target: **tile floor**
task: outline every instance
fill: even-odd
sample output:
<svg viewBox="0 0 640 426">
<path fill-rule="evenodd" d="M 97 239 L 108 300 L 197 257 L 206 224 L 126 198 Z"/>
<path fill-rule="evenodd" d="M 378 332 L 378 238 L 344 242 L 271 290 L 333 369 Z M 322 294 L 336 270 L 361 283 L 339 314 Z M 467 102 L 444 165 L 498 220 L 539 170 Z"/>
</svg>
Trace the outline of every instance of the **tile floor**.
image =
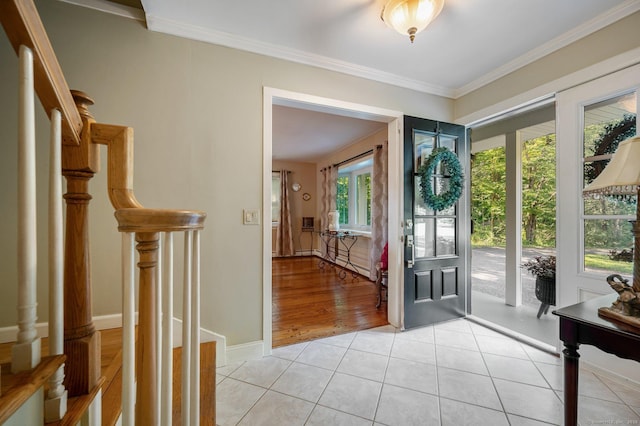
<svg viewBox="0 0 640 426">
<path fill-rule="evenodd" d="M 504 336 L 475 323 L 463 319 L 400 333 L 390 326 L 274 349 L 273 356 L 219 368 L 217 372 L 217 424 L 222 425 L 403 425 L 518 425 L 529 426 L 562 423 L 562 370 L 561 359 Z M 580 422 L 582 426 L 595 424 L 640 425 L 640 390 L 584 370 L 580 374 Z"/>
</svg>

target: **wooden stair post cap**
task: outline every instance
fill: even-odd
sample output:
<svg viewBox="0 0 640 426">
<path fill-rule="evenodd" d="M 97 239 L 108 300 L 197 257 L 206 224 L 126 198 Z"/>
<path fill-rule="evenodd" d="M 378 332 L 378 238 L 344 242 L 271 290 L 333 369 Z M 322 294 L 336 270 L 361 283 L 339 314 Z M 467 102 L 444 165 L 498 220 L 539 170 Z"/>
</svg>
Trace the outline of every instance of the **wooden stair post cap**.
<svg viewBox="0 0 640 426">
<path fill-rule="evenodd" d="M 124 232 L 166 232 L 196 230 L 200 230 L 204 228 L 204 221 L 206 217 L 206 213 L 202 211 L 136 208 L 117 209 L 115 216 L 119 225 L 119 231 Z"/>
</svg>

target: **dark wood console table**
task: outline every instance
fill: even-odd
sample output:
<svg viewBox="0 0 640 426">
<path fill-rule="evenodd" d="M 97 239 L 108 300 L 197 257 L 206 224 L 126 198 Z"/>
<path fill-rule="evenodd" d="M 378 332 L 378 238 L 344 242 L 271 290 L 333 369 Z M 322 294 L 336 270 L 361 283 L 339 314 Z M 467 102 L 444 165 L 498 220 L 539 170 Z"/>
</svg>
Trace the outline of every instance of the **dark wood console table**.
<svg viewBox="0 0 640 426">
<path fill-rule="evenodd" d="M 606 352 L 617 355 L 619 357 L 640 361 L 640 335 L 637 331 L 625 324 L 611 321 L 598 316 L 598 307 L 609 307 L 617 298 L 617 294 L 612 294 L 595 298 L 590 300 L 553 311 L 554 314 L 560 317 L 560 338 L 564 344 L 564 412 L 565 426 L 577 426 L 578 401 L 579 345 L 584 344 L 593 345 Z"/>
</svg>

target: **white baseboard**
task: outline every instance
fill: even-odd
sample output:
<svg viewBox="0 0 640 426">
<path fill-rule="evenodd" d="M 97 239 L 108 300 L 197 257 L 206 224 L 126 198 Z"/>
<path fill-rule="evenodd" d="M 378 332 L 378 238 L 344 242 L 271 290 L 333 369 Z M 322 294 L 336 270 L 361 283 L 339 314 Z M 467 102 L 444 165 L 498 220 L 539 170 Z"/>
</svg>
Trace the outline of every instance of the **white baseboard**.
<svg viewBox="0 0 640 426">
<path fill-rule="evenodd" d="M 467 320 L 474 322 L 499 333 L 507 336 L 555 356 L 559 356 L 560 354 L 559 349 L 544 342 L 539 341 L 530 337 L 507 328 L 483 319 L 473 315 L 466 315 Z"/>
<path fill-rule="evenodd" d="M 216 367 L 220 367 L 227 364 L 227 354 L 226 337 L 222 335 L 200 327 L 200 339 L 202 343 L 216 341 Z M 182 320 L 173 317 L 173 347 L 177 347 L 182 346 Z"/>
<path fill-rule="evenodd" d="M 0 343 L 6 343 L 15 342 L 17 338 L 18 328 L 17 326 L 6 327 L 0 328 Z M 48 323 L 37 323 L 35 327 L 39 338 L 48 337 Z"/>
<path fill-rule="evenodd" d="M 201 342 L 207 342 L 216 341 L 216 367 L 227 365 L 227 356 L 226 337 L 222 335 L 206 329 L 201 328 L 200 336 Z M 93 318 L 94 327 L 98 330 L 103 330 L 122 327 L 122 314 L 110 314 L 112 315 L 97 316 Z M 0 328 L 0 343 L 6 343 L 15 342 L 17 338 L 18 328 L 17 326 L 6 327 Z M 173 326 L 173 347 L 181 346 L 182 338 L 182 321 L 174 317 Z M 48 322 L 36 323 L 36 329 L 39 337 L 43 338 L 48 336 Z M 136 324 L 138 315 L 136 311 Z"/>
<path fill-rule="evenodd" d="M 600 367 L 588 361 L 581 360 L 580 367 L 585 369 L 595 374 L 606 377 L 619 384 L 626 386 L 631 386 L 636 390 L 640 389 L 640 383 L 634 380 L 624 376 L 618 373 L 605 368 Z"/>
<path fill-rule="evenodd" d="M 226 354 L 226 359 L 228 364 L 233 364 L 246 361 L 261 359 L 263 356 L 263 348 L 264 344 L 263 341 L 256 341 L 227 347 Z"/>
</svg>

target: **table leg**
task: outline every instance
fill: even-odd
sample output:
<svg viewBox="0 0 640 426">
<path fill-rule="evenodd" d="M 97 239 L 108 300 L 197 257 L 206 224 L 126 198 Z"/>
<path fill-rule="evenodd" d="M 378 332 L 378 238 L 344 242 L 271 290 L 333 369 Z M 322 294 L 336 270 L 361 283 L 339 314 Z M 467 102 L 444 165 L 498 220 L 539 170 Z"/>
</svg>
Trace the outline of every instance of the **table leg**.
<svg viewBox="0 0 640 426">
<path fill-rule="evenodd" d="M 563 350 L 564 358 L 564 412 L 565 426 L 577 426 L 578 402 L 578 384 L 579 362 L 578 345 L 570 344 L 565 343 L 565 349 Z"/>
</svg>

